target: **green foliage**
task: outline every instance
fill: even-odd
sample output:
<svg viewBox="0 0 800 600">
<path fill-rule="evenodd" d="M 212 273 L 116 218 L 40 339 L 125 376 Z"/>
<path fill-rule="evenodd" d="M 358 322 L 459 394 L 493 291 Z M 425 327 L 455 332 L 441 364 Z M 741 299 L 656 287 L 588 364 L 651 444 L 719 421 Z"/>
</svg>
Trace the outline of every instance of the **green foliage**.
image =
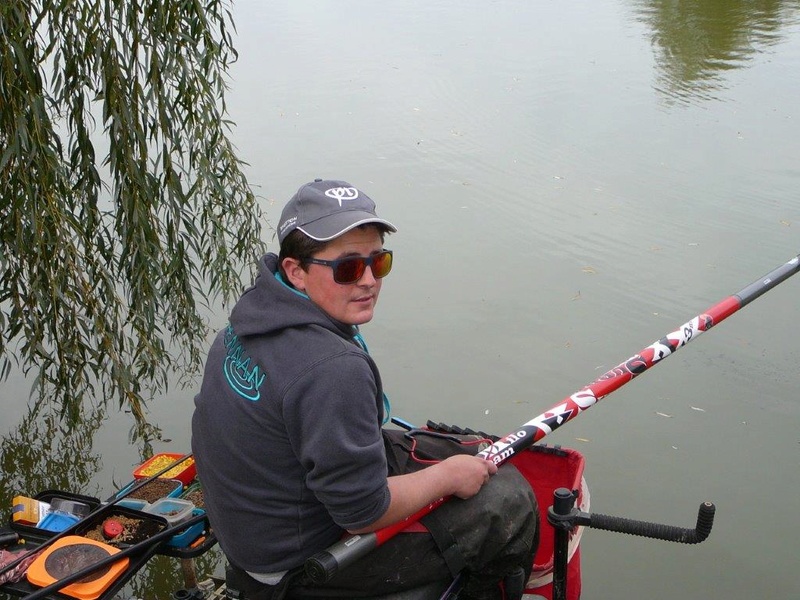
<svg viewBox="0 0 800 600">
<path fill-rule="evenodd" d="M 196 374 L 206 347 L 207 324 L 199 310 L 215 300 L 229 301 L 239 292 L 243 272 L 263 250 L 260 211 L 230 139 L 225 100 L 227 67 L 235 60 L 229 7 L 216 0 L 2 0 L 0 8 L 0 374 L 6 378 L 14 365 L 36 377 L 35 397 L 60 403 L 62 416 L 79 414 L 79 406 L 89 397 L 104 403 L 114 397 L 143 424 L 146 399 L 166 390 L 172 374 Z"/>
</svg>

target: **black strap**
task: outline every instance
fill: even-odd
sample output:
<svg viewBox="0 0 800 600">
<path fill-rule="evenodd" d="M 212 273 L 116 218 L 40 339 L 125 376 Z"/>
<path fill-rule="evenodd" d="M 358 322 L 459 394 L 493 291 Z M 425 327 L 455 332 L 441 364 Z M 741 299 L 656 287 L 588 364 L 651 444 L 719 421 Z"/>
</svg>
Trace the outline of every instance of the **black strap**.
<svg viewBox="0 0 800 600">
<path fill-rule="evenodd" d="M 296 581 L 300 579 L 304 572 L 303 565 L 294 568 L 288 571 L 275 587 L 275 590 L 273 596 L 273 600 L 284 600 L 289 592 L 290 588 L 294 585 Z"/>
<path fill-rule="evenodd" d="M 466 568 L 466 561 L 461 550 L 452 534 L 439 519 L 435 511 L 423 517 L 421 521 L 426 527 L 430 533 L 448 567 L 450 574 L 454 577 Z"/>
<path fill-rule="evenodd" d="M 229 560 L 226 570 L 226 600 L 282 600 L 287 597 L 290 588 L 295 581 L 303 572 L 302 566 L 288 571 L 277 584 L 273 585 L 262 583 L 252 577 L 245 570 L 233 565 Z"/>
</svg>

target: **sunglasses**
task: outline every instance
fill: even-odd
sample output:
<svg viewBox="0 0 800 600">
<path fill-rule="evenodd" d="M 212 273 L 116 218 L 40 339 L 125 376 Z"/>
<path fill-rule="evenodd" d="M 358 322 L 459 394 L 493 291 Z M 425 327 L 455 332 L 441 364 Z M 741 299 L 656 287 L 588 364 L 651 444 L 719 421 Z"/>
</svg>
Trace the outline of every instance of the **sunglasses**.
<svg viewBox="0 0 800 600">
<path fill-rule="evenodd" d="M 369 265 L 375 278 L 380 279 L 388 275 L 392 267 L 392 251 L 384 250 L 378 253 L 365 257 L 359 256 L 347 257 L 330 261 L 311 258 L 306 258 L 304 262 L 332 267 L 334 281 L 339 284 L 347 285 L 356 283 L 362 278 Z"/>
</svg>

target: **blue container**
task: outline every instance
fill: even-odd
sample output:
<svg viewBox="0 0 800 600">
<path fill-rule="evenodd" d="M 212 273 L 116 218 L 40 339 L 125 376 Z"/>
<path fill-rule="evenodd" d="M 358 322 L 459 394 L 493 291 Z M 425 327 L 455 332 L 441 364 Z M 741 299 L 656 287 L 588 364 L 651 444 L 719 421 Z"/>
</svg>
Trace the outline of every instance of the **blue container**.
<svg viewBox="0 0 800 600">
<path fill-rule="evenodd" d="M 40 529 L 52 532 L 60 532 L 65 530 L 79 522 L 79 518 L 69 514 L 60 512 L 51 512 L 46 516 L 37 524 L 37 528 Z"/>
<path fill-rule="evenodd" d="M 168 540 L 166 544 L 168 546 L 178 548 L 184 548 L 188 546 L 200 536 L 205 528 L 206 522 L 204 521 L 200 521 L 177 534 Z M 196 508 L 192 510 L 192 517 L 206 514 L 203 509 Z"/>
<path fill-rule="evenodd" d="M 141 511 L 145 509 L 149 506 L 149 503 L 144 500 L 132 498 L 124 498 L 117 501 L 115 505 L 121 506 L 135 510 L 139 510 Z"/>
</svg>

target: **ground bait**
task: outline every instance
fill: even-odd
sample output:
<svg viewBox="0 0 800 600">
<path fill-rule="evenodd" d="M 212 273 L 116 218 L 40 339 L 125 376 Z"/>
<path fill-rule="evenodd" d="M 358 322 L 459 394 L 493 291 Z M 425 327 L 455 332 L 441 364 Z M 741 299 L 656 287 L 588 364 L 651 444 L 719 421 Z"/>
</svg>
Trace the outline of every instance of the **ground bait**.
<svg viewBox="0 0 800 600">
<path fill-rule="evenodd" d="M 114 546 L 125 545 L 132 545 L 144 541 L 148 539 L 165 528 L 164 523 L 159 523 L 153 520 L 143 519 L 126 515 L 117 514 L 113 514 L 82 534 L 84 537 Z M 103 534 L 104 524 L 111 519 L 117 521 L 122 527 L 122 532 L 112 539 L 107 539 Z"/>
<path fill-rule="evenodd" d="M 130 493 L 126 494 L 127 498 L 139 499 L 152 503 L 161 498 L 167 497 L 172 492 L 179 486 L 182 485 L 180 481 L 176 480 L 157 478 L 145 484 L 140 488 Z"/>
</svg>

